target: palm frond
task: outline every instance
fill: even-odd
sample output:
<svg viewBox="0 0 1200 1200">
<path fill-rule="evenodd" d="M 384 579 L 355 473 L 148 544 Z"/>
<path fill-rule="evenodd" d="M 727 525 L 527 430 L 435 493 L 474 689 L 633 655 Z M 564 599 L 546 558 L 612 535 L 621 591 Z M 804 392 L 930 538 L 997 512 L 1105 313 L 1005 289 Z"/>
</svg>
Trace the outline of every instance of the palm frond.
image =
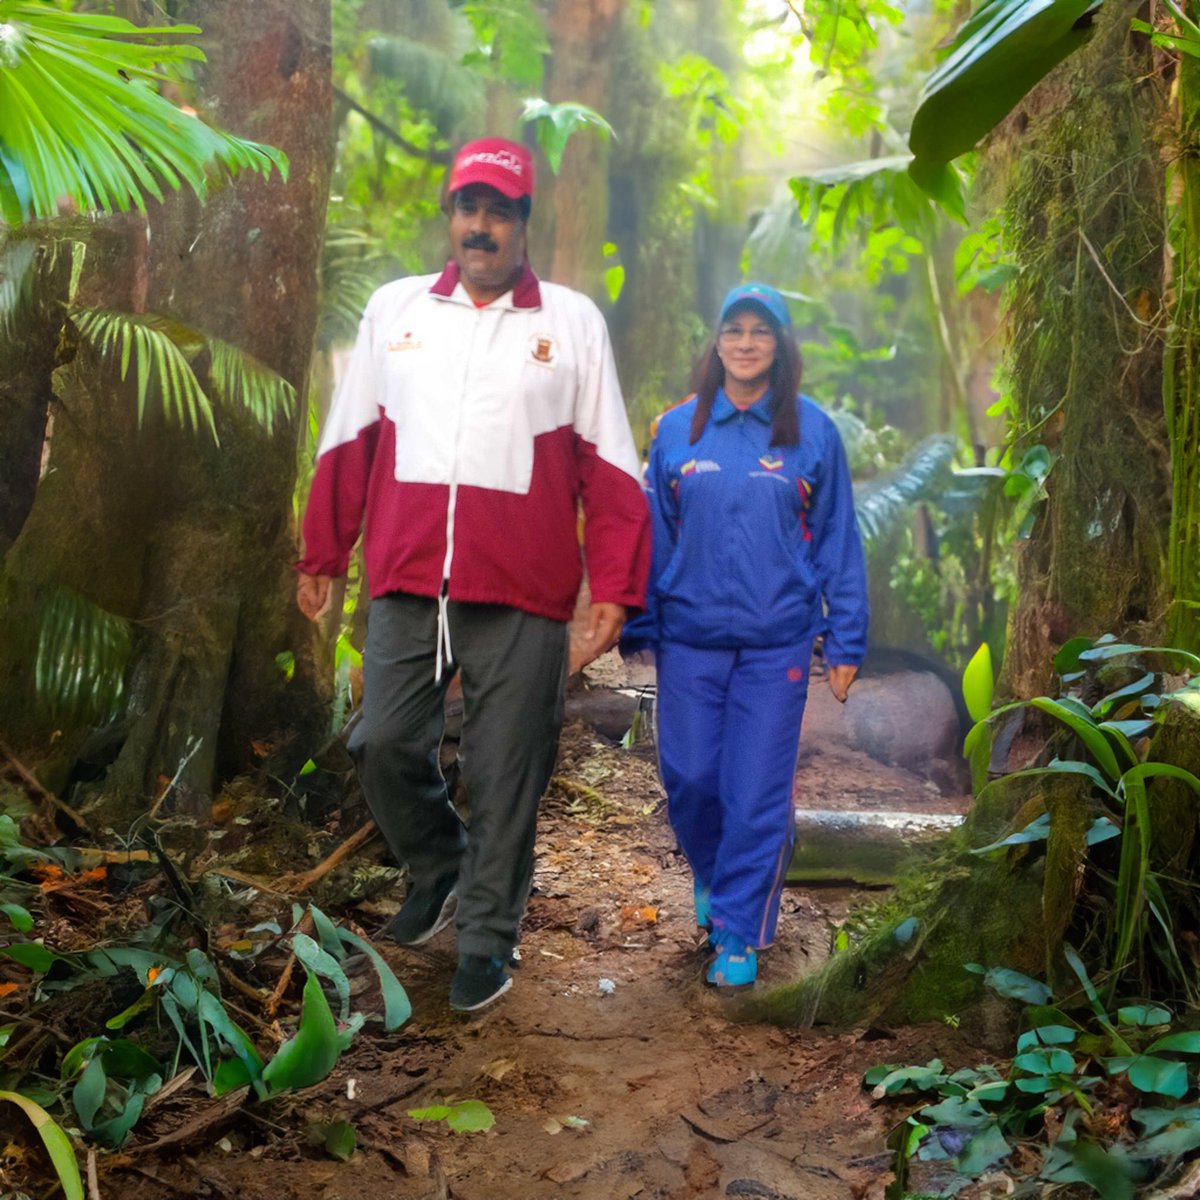
<svg viewBox="0 0 1200 1200">
<path fill-rule="evenodd" d="M 55 719 L 79 724 L 98 723 L 114 715 L 122 703 L 124 692 L 124 670 L 130 653 L 131 635 L 129 622 L 97 606 L 68 588 L 55 588 L 42 597 L 34 679 L 38 703 Z"/>
<path fill-rule="evenodd" d="M 319 343 L 323 348 L 340 339 L 352 339 L 366 304 L 374 290 L 391 275 L 391 258 L 382 239 L 366 231 L 334 226 L 327 231 L 323 247 L 320 272 L 321 288 L 321 308 Z"/>
<path fill-rule="evenodd" d="M 954 451 L 954 439 L 948 435 L 932 435 L 918 444 L 899 467 L 885 476 L 857 485 L 855 489 L 855 508 L 861 532 L 868 546 L 895 527 L 898 522 L 906 518 L 913 501 L 935 493 L 949 473 Z"/>
<path fill-rule="evenodd" d="M 273 370 L 237 347 L 215 338 L 209 338 L 207 343 L 211 354 L 210 378 L 215 397 L 224 404 L 240 404 L 253 419 L 269 433 L 273 433 L 277 419 L 290 419 L 295 412 L 296 394 L 294 386 Z"/>
<path fill-rule="evenodd" d="M 399 84 L 408 103 L 430 118 L 441 136 L 450 138 L 482 118 L 485 102 L 484 80 L 478 73 L 464 66 L 459 56 L 440 48 L 404 38 L 380 35 L 370 39 L 367 45 L 369 69 L 373 75 L 392 80 Z"/>
<path fill-rule="evenodd" d="M 165 418 L 198 432 L 203 425 L 218 442 L 211 404 L 191 366 L 184 346 L 193 354 L 206 344 L 203 336 L 180 324 L 152 314 L 137 316 L 106 309 L 92 308 L 78 311 L 72 316 L 80 334 L 107 364 L 119 366 L 120 379 L 125 380 L 132 364 L 136 372 L 138 424 L 144 424 L 146 404 L 152 389 L 158 394 Z"/>
<path fill-rule="evenodd" d="M 120 18 L 64 10 L 28 0 L 1 0 L 0 111 L 5 115 L 0 136 L 0 212 L 10 225 L 20 225 L 27 216 L 54 217 L 64 196 L 83 211 L 144 210 L 146 194 L 161 200 L 163 183 L 176 190 L 185 182 L 201 197 L 206 193 L 209 171 L 216 165 L 233 174 L 246 168 L 268 176 L 274 168 L 286 177 L 288 159 L 278 150 L 215 129 L 171 103 L 157 91 L 159 83 L 179 81 L 186 63 L 205 60 L 202 52 L 192 45 L 154 40 L 201 33 L 197 26 L 142 28 Z"/>
<path fill-rule="evenodd" d="M 14 320 L 31 302 L 35 275 L 34 266 L 38 251 L 38 243 L 31 239 L 16 240 L 8 239 L 0 242 L 0 336 L 11 336 Z"/>
</svg>

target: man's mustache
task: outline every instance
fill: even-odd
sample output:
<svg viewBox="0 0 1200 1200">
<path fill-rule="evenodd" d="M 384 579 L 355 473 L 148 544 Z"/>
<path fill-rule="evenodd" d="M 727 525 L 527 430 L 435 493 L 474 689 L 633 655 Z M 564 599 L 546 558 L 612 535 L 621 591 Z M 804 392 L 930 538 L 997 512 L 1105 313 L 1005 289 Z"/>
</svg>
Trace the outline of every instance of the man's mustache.
<svg viewBox="0 0 1200 1200">
<path fill-rule="evenodd" d="M 464 249 L 469 250 L 479 250 L 491 252 L 496 252 L 498 248 L 497 244 L 489 237 L 485 234 L 472 234 L 465 237 L 462 244 Z"/>
</svg>

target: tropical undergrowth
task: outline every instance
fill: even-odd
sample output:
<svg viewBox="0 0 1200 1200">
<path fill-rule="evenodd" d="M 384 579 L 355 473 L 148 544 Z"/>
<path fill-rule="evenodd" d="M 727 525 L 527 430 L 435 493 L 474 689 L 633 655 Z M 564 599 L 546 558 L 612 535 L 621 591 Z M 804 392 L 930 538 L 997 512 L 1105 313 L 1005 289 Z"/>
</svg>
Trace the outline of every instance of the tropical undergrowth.
<svg viewBox="0 0 1200 1200">
<path fill-rule="evenodd" d="M 126 851 L 35 845 L 21 831 L 43 828 L 47 819 L 9 790 L 0 789 L 0 1102 L 17 1107 L 37 1131 L 67 1197 L 81 1196 L 75 1145 L 118 1149 L 155 1106 L 156 1097 L 190 1087 L 260 1111 L 280 1097 L 323 1081 L 368 1020 L 386 1034 L 401 1028 L 412 1012 L 405 990 L 375 948 L 349 920 L 334 920 L 315 904 L 289 903 L 281 893 L 249 885 L 260 881 L 210 860 L 207 874 L 187 869 L 153 837 Z M 336 1121 L 319 1139 L 336 1158 L 353 1149 L 353 1128 Z M 377 983 L 363 1012 L 351 1001 L 351 975 L 357 964 Z M 0 1191 L 38 1176 L 36 1160 L 26 1160 L 21 1179 L 0 1173 Z M 232 822 L 248 818 L 216 814 Z"/>
<path fill-rule="evenodd" d="M 1108 637 L 1070 639 L 1055 657 L 1059 695 L 981 710 L 979 670 L 967 691 L 980 720 L 965 743 L 978 790 L 971 816 L 931 869 L 846 925 L 829 967 L 771 1000 L 775 1014 L 798 1019 L 947 1019 L 1013 1030 L 1016 1054 L 1007 1062 L 952 1072 L 936 1061 L 921 1067 L 881 1066 L 866 1077 L 878 1098 L 914 1092 L 925 1100 L 894 1132 L 899 1198 L 912 1168 L 924 1194 L 954 1195 L 985 1172 L 1024 1179 L 1013 1194 L 1040 1194 L 1044 1185 L 1079 1184 L 1117 1200 L 1172 1173 L 1182 1157 L 1200 1148 L 1200 991 L 1192 949 L 1200 938 L 1200 915 L 1193 861 L 1200 820 L 1200 658 L 1174 648 L 1142 646 Z M 1018 771 L 1003 770 L 1014 737 L 1042 744 Z M 984 985 L 998 996 L 1026 1002 L 1021 1016 L 985 996 Z"/>
</svg>

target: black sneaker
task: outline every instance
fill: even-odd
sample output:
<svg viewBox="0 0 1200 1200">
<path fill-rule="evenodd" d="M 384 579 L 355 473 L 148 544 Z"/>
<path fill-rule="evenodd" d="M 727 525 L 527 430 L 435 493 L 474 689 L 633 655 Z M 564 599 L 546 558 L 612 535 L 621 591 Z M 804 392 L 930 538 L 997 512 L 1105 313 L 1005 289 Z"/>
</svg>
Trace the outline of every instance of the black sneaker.
<svg viewBox="0 0 1200 1200">
<path fill-rule="evenodd" d="M 429 940 L 453 919 L 457 905 L 457 897 L 454 890 L 457 880 L 457 873 L 444 876 L 429 884 L 411 884 L 408 894 L 400 910 L 383 929 L 382 933 L 402 945 L 411 946 L 421 945 Z"/>
<path fill-rule="evenodd" d="M 500 997 L 512 984 L 512 979 L 504 971 L 505 962 L 502 958 L 463 954 L 460 958 L 450 991 L 449 1003 L 451 1008 L 460 1012 L 474 1012 L 484 1008 Z"/>
</svg>

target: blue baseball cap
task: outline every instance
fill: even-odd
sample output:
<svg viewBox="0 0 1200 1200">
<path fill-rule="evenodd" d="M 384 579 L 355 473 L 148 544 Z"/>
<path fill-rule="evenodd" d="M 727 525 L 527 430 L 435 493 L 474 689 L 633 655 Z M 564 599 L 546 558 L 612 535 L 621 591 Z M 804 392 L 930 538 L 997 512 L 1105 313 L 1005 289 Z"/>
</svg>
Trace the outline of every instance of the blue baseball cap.
<svg viewBox="0 0 1200 1200">
<path fill-rule="evenodd" d="M 782 327 L 790 328 L 791 323 L 789 310 L 783 297 L 776 289 L 761 283 L 751 282 L 736 286 L 727 295 L 722 303 L 718 320 L 724 321 L 732 309 L 739 304 L 752 303 L 759 305 Z"/>
</svg>

